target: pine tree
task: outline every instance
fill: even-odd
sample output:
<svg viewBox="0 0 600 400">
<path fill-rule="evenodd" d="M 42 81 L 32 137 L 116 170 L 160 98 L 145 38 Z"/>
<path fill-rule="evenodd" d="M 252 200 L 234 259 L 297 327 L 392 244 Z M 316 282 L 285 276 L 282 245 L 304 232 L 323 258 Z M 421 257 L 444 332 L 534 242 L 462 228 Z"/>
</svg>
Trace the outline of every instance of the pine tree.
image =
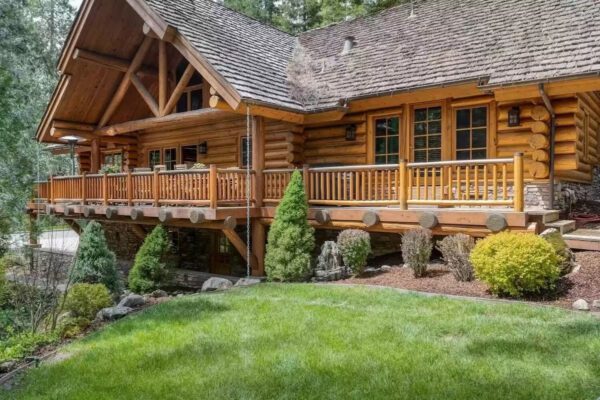
<svg viewBox="0 0 600 400">
<path fill-rule="evenodd" d="M 292 176 L 282 200 L 277 208 L 275 218 L 268 235 L 268 241 L 265 262 L 265 268 L 270 281 L 301 281 L 307 278 L 311 271 L 311 255 L 315 245 L 314 230 L 309 224 L 307 219 L 308 209 L 307 198 L 304 188 L 302 176 L 299 171 L 295 171 Z"/>
<path fill-rule="evenodd" d="M 152 291 L 158 289 L 167 282 L 169 274 L 169 267 L 166 259 L 170 248 L 170 242 L 167 232 L 162 226 L 158 225 L 153 230 L 145 239 L 143 244 L 136 255 L 134 265 L 129 274 L 128 280 L 130 289 L 137 293 L 147 293 Z"/>
<path fill-rule="evenodd" d="M 73 282 L 88 283 L 103 283 L 111 292 L 115 293 L 119 291 L 121 286 L 117 270 L 115 254 L 108 247 L 102 226 L 97 221 L 91 221 L 86 226 L 80 238 L 80 242 L 72 272 L 72 278 Z"/>
</svg>

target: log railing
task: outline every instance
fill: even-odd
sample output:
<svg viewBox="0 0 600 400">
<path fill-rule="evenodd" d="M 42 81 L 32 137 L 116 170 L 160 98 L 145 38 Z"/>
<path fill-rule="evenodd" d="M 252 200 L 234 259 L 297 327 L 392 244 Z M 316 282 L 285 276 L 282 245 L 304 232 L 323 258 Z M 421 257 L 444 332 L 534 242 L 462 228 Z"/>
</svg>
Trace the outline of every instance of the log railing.
<svg viewBox="0 0 600 400">
<path fill-rule="evenodd" d="M 448 161 L 428 163 L 407 163 L 402 160 L 399 164 L 350 166 L 315 168 L 304 167 L 302 171 L 309 203 L 313 205 L 336 206 L 391 206 L 396 205 L 405 210 L 409 205 L 422 206 L 439 206 L 446 207 L 469 206 L 509 207 L 517 211 L 523 211 L 523 193 L 524 187 L 522 154 L 517 154 L 512 158 L 460 161 Z M 293 171 L 289 169 L 264 170 L 264 202 L 274 204 L 281 199 Z"/>
<path fill-rule="evenodd" d="M 76 176 L 53 177 L 47 182 L 36 183 L 35 196 L 38 201 L 47 201 L 51 203 L 76 203 L 85 204 L 124 205 L 145 204 L 157 206 L 169 205 L 178 206 L 209 206 L 214 207 L 232 205 L 246 205 L 248 192 L 247 187 L 248 171 L 244 169 L 220 169 L 213 165 L 208 169 L 173 171 L 159 171 L 144 173 L 88 174 Z M 254 171 L 250 171 L 250 202 L 254 204 Z"/>
</svg>

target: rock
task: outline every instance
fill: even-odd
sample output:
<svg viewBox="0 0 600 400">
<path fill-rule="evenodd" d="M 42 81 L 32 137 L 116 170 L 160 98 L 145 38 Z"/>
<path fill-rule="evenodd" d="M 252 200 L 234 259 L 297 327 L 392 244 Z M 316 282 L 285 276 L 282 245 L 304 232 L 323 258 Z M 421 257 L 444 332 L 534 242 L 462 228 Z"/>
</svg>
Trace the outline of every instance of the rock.
<svg viewBox="0 0 600 400">
<path fill-rule="evenodd" d="M 241 278 L 236 282 L 234 286 L 239 287 L 246 287 L 255 285 L 261 283 L 261 281 L 260 279 L 252 278 Z"/>
<path fill-rule="evenodd" d="M 393 270 L 393 267 L 392 267 L 388 265 L 383 265 L 385 266 L 381 266 L 380 270 L 383 272 L 389 272 Z"/>
<path fill-rule="evenodd" d="M 119 307 L 123 307 L 134 308 L 143 306 L 146 302 L 143 296 L 135 294 L 129 294 L 120 301 L 118 305 Z"/>
<path fill-rule="evenodd" d="M 600 310 L 600 300 L 594 300 L 592 303 L 592 308 L 598 310 Z"/>
<path fill-rule="evenodd" d="M 17 366 L 17 362 L 15 361 L 7 361 L 0 364 L 0 373 L 6 373 L 10 372 L 16 368 Z"/>
<path fill-rule="evenodd" d="M 234 284 L 229 280 L 224 278 L 212 277 L 203 283 L 201 291 L 204 292 L 220 290 L 225 290 L 231 288 Z"/>
<path fill-rule="evenodd" d="M 580 299 L 576 301 L 572 304 L 573 309 L 580 311 L 588 311 L 590 310 L 588 302 L 583 299 Z"/>
<path fill-rule="evenodd" d="M 151 293 L 150 294 L 149 296 L 153 298 L 159 298 L 168 297 L 168 293 L 166 291 L 162 290 L 156 290 Z"/>
<path fill-rule="evenodd" d="M 563 261 L 560 266 L 561 276 L 566 275 L 573 271 L 576 266 L 575 255 L 567 245 L 559 230 L 553 228 L 549 228 L 539 235 L 552 245 L 558 255 L 562 257 Z"/>
<path fill-rule="evenodd" d="M 180 293 L 176 295 L 176 298 L 180 298 L 184 297 L 184 294 L 182 293 Z"/>
<path fill-rule="evenodd" d="M 99 311 L 96 318 L 97 320 L 106 321 L 113 321 L 124 317 L 133 311 L 133 309 L 128 307 L 120 306 L 111 307 L 105 308 Z"/>
</svg>

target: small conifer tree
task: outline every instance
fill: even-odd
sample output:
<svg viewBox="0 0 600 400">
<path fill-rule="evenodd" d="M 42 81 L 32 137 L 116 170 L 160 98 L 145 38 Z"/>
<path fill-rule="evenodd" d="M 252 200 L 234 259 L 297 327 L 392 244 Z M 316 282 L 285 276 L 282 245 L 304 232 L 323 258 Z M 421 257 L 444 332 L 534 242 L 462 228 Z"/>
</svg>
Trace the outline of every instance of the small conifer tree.
<svg viewBox="0 0 600 400">
<path fill-rule="evenodd" d="M 86 226 L 80 238 L 80 242 L 75 259 L 72 272 L 72 280 L 76 283 L 89 283 L 93 284 L 100 283 L 105 285 L 111 292 L 115 293 L 119 291 L 121 287 L 118 274 L 115 255 L 108 247 L 102 226 L 97 221 L 91 221 Z"/>
<path fill-rule="evenodd" d="M 306 279 L 311 273 L 311 254 L 315 246 L 314 228 L 310 226 L 307 219 L 308 209 L 307 197 L 304 188 L 302 176 L 299 171 L 294 171 L 281 202 L 277 208 L 274 221 L 269 231 L 265 262 L 265 268 L 269 279 L 273 281 L 300 281 Z"/>
<path fill-rule="evenodd" d="M 149 235 L 145 239 L 143 244 L 136 255 L 133 267 L 129 274 L 128 280 L 130 290 L 139 293 L 146 293 L 151 292 L 161 287 L 168 281 L 169 275 L 169 266 L 167 260 L 170 244 L 169 238 L 167 232 L 161 225 L 157 225 Z"/>
</svg>

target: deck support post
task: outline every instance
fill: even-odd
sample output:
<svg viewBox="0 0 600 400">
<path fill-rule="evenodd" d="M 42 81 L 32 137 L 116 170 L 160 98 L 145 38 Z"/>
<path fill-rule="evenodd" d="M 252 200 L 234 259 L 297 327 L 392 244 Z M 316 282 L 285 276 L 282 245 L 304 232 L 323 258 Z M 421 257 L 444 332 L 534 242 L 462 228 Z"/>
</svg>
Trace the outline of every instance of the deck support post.
<svg viewBox="0 0 600 400">
<path fill-rule="evenodd" d="M 49 200 L 50 204 L 55 204 L 55 199 L 54 186 L 53 181 L 54 183 L 54 179 L 53 175 L 50 176 L 49 185 Z"/>
<path fill-rule="evenodd" d="M 133 195 L 132 178 L 132 174 L 130 169 L 127 173 L 126 187 L 127 195 L 127 202 L 128 206 L 132 206 L 133 202 Z"/>
<path fill-rule="evenodd" d="M 211 163 L 209 173 L 209 200 L 210 208 L 215 209 L 217 208 L 218 198 L 218 173 L 217 166 Z"/>
<path fill-rule="evenodd" d="M 98 138 L 91 140 L 91 159 L 90 172 L 93 174 L 97 174 L 100 168 L 101 149 L 100 148 L 100 140 L 101 139 Z"/>
<path fill-rule="evenodd" d="M 304 187 L 306 195 L 307 201 L 310 201 L 310 192 L 309 175 L 310 173 L 308 164 L 304 164 L 303 167 L 303 174 L 302 172 L 303 177 Z"/>
<path fill-rule="evenodd" d="M 85 170 L 82 174 L 81 183 L 81 191 L 82 195 L 81 202 L 82 205 L 86 205 L 87 204 L 86 187 L 86 173 Z"/>
<path fill-rule="evenodd" d="M 401 210 L 407 210 L 408 206 L 407 205 L 407 190 L 408 192 L 407 183 L 407 165 L 405 160 L 401 159 L 399 162 L 399 191 L 398 195 L 399 205 Z"/>
<path fill-rule="evenodd" d="M 514 211 L 519 212 L 524 212 L 524 184 L 523 169 L 524 165 L 523 160 L 523 153 L 515 153 L 514 158 Z"/>
<path fill-rule="evenodd" d="M 258 221 L 253 221 L 252 226 L 252 242 L 251 240 L 252 252 L 256 258 L 256 267 L 252 269 L 252 276 L 264 276 L 265 272 L 264 267 L 265 250 L 266 240 L 266 226 Z"/>
<path fill-rule="evenodd" d="M 252 154 L 252 166 L 255 172 L 255 191 L 254 195 L 256 207 L 262 207 L 263 203 L 264 187 L 264 139 L 265 141 L 264 132 L 264 120 L 260 117 L 254 117 L 252 121 L 252 137 L 251 141 L 253 149 Z"/>
<path fill-rule="evenodd" d="M 105 173 L 103 174 L 102 183 L 102 191 L 103 205 L 106 206 L 108 205 L 108 177 L 107 173 Z"/>
<path fill-rule="evenodd" d="M 153 195 L 154 207 L 158 207 L 159 205 L 160 195 L 159 176 L 159 172 L 157 168 L 155 168 L 153 174 L 153 185 L 152 183 L 153 189 Z"/>
</svg>

